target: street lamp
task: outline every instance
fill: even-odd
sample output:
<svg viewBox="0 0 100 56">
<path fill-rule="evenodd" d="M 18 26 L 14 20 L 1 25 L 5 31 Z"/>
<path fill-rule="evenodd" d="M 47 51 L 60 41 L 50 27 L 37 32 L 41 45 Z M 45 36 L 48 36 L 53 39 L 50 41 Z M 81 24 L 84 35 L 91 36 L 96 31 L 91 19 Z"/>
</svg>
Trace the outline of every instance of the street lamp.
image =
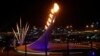
<svg viewBox="0 0 100 56">
<path fill-rule="evenodd" d="M 88 24 L 87 26 L 86 24 L 86 28 L 89 28 Z"/>
<path fill-rule="evenodd" d="M 92 23 L 91 27 L 93 28 L 94 26 Z"/>
<path fill-rule="evenodd" d="M 69 27 L 70 26 L 66 26 L 67 30 Z"/>
<path fill-rule="evenodd" d="M 72 25 L 70 25 L 70 28 L 72 28 Z"/>
</svg>

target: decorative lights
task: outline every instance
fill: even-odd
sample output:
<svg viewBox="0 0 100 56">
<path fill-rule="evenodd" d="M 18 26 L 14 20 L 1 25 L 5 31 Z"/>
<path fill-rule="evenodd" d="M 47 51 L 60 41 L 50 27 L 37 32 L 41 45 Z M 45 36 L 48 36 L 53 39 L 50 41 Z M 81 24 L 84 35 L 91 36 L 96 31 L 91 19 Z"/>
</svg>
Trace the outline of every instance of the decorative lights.
<svg viewBox="0 0 100 56">
<path fill-rule="evenodd" d="M 52 8 L 50 13 L 49 16 L 48 21 L 47 19 L 47 24 L 45 26 L 46 31 L 48 27 L 53 23 L 54 23 L 55 19 L 56 18 L 54 18 L 56 13 L 58 12 L 59 8 L 58 4 L 56 3 L 55 2 L 53 8 Z"/>
</svg>

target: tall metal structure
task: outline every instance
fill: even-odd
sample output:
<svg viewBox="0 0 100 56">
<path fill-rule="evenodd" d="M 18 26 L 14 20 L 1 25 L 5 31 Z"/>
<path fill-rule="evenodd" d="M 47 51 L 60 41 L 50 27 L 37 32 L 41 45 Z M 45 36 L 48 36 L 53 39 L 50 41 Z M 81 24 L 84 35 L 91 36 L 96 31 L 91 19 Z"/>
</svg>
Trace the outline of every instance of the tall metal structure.
<svg viewBox="0 0 100 56">
<path fill-rule="evenodd" d="M 29 48 L 29 49 L 43 51 L 48 50 L 47 46 L 48 48 L 48 37 L 52 30 L 53 26 L 56 16 L 57 13 L 59 9 L 59 7 L 57 3 L 54 3 L 53 7 L 50 12 L 49 17 L 46 23 L 45 27 L 45 31 L 41 37 L 40 35 L 40 38 L 34 42 L 26 46 Z"/>
</svg>

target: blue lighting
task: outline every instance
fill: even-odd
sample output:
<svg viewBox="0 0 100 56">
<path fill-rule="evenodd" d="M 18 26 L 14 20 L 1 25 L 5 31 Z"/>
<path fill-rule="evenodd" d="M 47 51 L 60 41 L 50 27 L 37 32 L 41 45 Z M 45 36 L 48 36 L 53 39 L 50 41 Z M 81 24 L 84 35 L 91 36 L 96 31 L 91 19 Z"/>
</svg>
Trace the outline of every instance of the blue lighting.
<svg viewBox="0 0 100 56">
<path fill-rule="evenodd" d="M 95 52 L 93 50 L 89 52 L 89 56 L 95 56 Z"/>
<path fill-rule="evenodd" d="M 39 51 L 37 50 L 42 51 L 46 51 L 47 53 L 48 49 L 48 40 L 49 34 L 52 32 L 53 22 L 54 24 L 53 20 L 54 21 L 56 16 L 54 15 L 51 21 L 52 21 L 48 27 L 47 28 L 45 32 L 44 32 L 42 36 L 40 36 L 40 38 L 31 44 L 28 45 L 28 48 L 34 50 L 36 50 Z M 36 29 L 35 26 L 34 28 Z M 48 22 L 48 21 L 47 20 L 47 22 Z"/>
<path fill-rule="evenodd" d="M 92 52 L 92 56 L 95 56 L 95 52 L 93 50 Z"/>
<path fill-rule="evenodd" d="M 47 49 L 48 45 L 48 37 L 51 31 L 52 27 L 49 27 L 48 30 L 44 31 L 46 32 L 42 34 L 44 35 L 40 36 L 40 38 L 31 44 L 28 45 L 28 48 L 33 50 L 44 51 L 48 51 L 48 47 Z"/>
</svg>

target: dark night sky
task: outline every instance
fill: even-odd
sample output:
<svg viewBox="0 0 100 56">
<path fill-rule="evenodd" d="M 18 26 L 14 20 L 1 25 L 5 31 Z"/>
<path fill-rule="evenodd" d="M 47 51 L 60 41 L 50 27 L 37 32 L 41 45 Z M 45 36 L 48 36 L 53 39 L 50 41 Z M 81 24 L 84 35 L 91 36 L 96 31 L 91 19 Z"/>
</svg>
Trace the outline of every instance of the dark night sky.
<svg viewBox="0 0 100 56">
<path fill-rule="evenodd" d="M 94 21 L 97 22 L 95 21 L 100 21 L 99 17 L 100 18 L 99 14 L 100 16 L 99 9 L 97 8 L 98 3 L 95 1 L 89 0 L 91 1 L 83 0 L 84 1 L 80 0 L 36 0 L 30 1 L 26 0 L 28 1 L 1 1 L 0 4 L 0 31 L 4 31 L 9 30 L 13 28 L 15 28 L 16 23 L 19 22 L 20 16 L 22 19 L 22 21 L 24 25 L 27 21 L 31 27 L 35 25 L 39 27 L 43 27 L 46 21 L 46 20 L 48 17 L 50 7 L 50 5 L 51 7 L 54 2 L 58 2 L 58 3 L 60 6 L 60 10 L 56 20 L 56 24 L 54 25 L 59 26 L 64 26 L 72 24 L 73 25 L 79 27 L 82 25 L 85 25 L 86 23 L 90 23 Z"/>
</svg>

